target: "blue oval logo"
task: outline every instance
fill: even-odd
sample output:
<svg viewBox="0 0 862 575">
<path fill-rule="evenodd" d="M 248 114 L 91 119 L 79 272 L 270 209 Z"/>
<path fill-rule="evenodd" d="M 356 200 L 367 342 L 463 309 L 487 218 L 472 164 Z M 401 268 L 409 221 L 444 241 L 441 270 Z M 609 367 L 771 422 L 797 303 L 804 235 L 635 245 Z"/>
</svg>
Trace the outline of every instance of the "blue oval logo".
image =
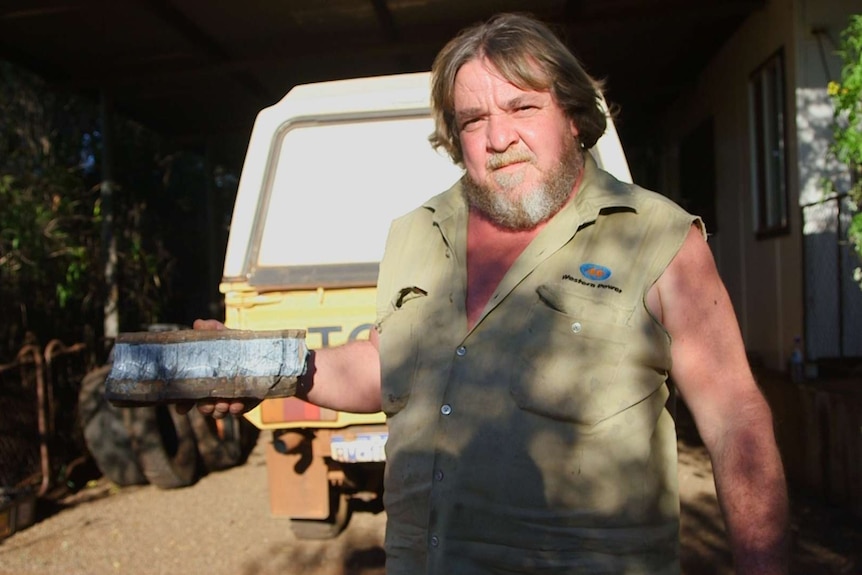
<svg viewBox="0 0 862 575">
<path fill-rule="evenodd" d="M 613 274 L 609 268 L 597 264 L 587 263 L 581 265 L 579 269 L 582 275 L 586 278 L 595 281 L 603 281 L 608 279 Z"/>
</svg>

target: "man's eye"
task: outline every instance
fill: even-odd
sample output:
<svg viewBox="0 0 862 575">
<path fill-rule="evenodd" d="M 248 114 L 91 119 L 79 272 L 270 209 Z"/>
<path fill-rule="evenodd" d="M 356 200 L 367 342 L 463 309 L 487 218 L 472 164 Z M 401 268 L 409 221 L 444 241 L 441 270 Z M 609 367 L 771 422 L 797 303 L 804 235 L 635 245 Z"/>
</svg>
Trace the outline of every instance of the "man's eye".
<svg viewBox="0 0 862 575">
<path fill-rule="evenodd" d="M 462 122 L 461 127 L 461 131 L 469 131 L 476 128 L 480 125 L 481 118 L 471 118 Z"/>
</svg>

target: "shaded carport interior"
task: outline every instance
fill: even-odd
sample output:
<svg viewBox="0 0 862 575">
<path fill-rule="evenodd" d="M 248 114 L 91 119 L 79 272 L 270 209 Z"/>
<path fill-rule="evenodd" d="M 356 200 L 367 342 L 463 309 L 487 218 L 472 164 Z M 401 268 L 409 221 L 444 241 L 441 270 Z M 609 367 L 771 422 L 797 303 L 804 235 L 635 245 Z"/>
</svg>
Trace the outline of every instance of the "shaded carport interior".
<svg viewBox="0 0 862 575">
<path fill-rule="evenodd" d="M 251 0 L 244 2 L 224 0 L 6 0 L 0 10 L 0 57 L 38 73 L 55 89 L 109 95 L 117 111 L 183 146 L 207 149 L 211 157 L 238 172 L 256 112 L 280 99 L 294 85 L 322 80 L 428 70 L 438 49 L 461 28 L 501 11 L 529 12 L 553 25 L 594 76 L 605 79 L 608 100 L 620 109 L 619 129 L 625 146 L 638 146 L 652 138 L 662 115 L 680 93 L 693 84 L 699 72 L 749 14 L 762 8 L 766 0 L 383 0 Z"/>
<path fill-rule="evenodd" d="M 56 91 L 87 94 L 111 104 L 116 112 L 160 134 L 171 148 L 194 150 L 232 173 L 239 175 L 256 113 L 282 98 L 293 86 L 309 82 L 429 70 L 438 50 L 462 28 L 504 11 L 528 12 L 553 25 L 593 76 L 605 80 L 607 100 L 619 109 L 617 128 L 630 157 L 650 158 L 650 148 L 660 143 L 661 119 L 680 94 L 693 86 L 702 68 L 751 13 L 764 8 L 766 0 L 455 0 L 79 0 L 5 0 L 0 6 L 0 58 L 39 74 Z M 218 223 L 230 207 L 205 200 L 192 227 L 204 232 L 185 256 L 205 268 L 178 273 L 187 280 L 178 309 L 189 318 L 171 314 L 170 321 L 185 322 L 197 317 L 216 317 L 223 301 L 218 292 L 226 228 Z M 103 165 L 102 178 L 110 181 L 109 162 Z M 114 233 L 106 222 L 103 239 Z M 649 174 L 638 182 L 652 187 Z"/>
</svg>

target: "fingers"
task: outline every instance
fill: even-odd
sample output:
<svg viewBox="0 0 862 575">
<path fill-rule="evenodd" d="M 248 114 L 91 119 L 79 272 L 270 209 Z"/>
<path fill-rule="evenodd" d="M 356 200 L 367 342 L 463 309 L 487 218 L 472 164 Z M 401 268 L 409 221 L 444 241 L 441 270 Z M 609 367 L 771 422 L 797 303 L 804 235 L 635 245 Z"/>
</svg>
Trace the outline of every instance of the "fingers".
<svg viewBox="0 0 862 575">
<path fill-rule="evenodd" d="M 181 415 L 186 413 L 196 406 L 198 411 L 202 414 L 217 419 L 223 419 L 227 414 L 240 415 L 257 405 L 258 401 L 255 401 L 247 403 L 241 400 L 230 401 L 224 400 L 203 400 L 196 403 L 190 402 L 178 402 L 175 406 L 176 411 Z"/>
<path fill-rule="evenodd" d="M 252 407 L 241 401 L 218 401 L 207 405 L 199 405 L 198 408 L 201 412 L 211 416 L 215 419 L 221 419 L 229 414 L 236 415 L 240 415 L 244 413 Z"/>
<path fill-rule="evenodd" d="M 247 405 L 243 402 L 232 402 L 229 406 L 229 412 L 234 415 L 239 415 L 243 413 L 247 410 Z"/>
<path fill-rule="evenodd" d="M 193 329 L 198 330 L 225 330 L 226 326 L 221 322 L 217 320 L 211 319 L 196 319 L 193 323 Z"/>
<path fill-rule="evenodd" d="M 229 413 L 230 405 L 227 401 L 213 400 L 211 401 L 201 401 L 197 403 L 197 409 L 201 414 L 213 417 L 215 419 L 222 419 Z"/>
<path fill-rule="evenodd" d="M 175 404 L 175 411 L 180 415 L 184 415 L 188 413 L 196 404 L 192 401 L 182 401 L 184 402 L 179 402 Z"/>
<path fill-rule="evenodd" d="M 224 401 L 218 401 L 213 404 L 213 408 L 210 414 L 214 419 L 221 419 L 230 413 L 231 403 Z"/>
</svg>

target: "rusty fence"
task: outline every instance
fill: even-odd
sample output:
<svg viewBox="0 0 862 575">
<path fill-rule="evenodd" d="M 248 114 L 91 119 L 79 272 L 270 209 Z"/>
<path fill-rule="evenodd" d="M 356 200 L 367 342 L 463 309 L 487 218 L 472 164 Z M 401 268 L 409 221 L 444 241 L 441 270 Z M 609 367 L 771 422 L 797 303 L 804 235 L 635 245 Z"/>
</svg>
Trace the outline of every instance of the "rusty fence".
<svg viewBox="0 0 862 575">
<path fill-rule="evenodd" d="M 12 363 L 0 365 L 0 489 L 31 489 L 41 497 L 69 475 L 69 471 L 86 460 L 87 451 L 78 420 L 78 394 L 81 381 L 92 365 L 86 345 L 81 343 L 67 346 L 58 340 L 52 340 L 43 348 L 36 345 L 24 345 Z"/>
</svg>

